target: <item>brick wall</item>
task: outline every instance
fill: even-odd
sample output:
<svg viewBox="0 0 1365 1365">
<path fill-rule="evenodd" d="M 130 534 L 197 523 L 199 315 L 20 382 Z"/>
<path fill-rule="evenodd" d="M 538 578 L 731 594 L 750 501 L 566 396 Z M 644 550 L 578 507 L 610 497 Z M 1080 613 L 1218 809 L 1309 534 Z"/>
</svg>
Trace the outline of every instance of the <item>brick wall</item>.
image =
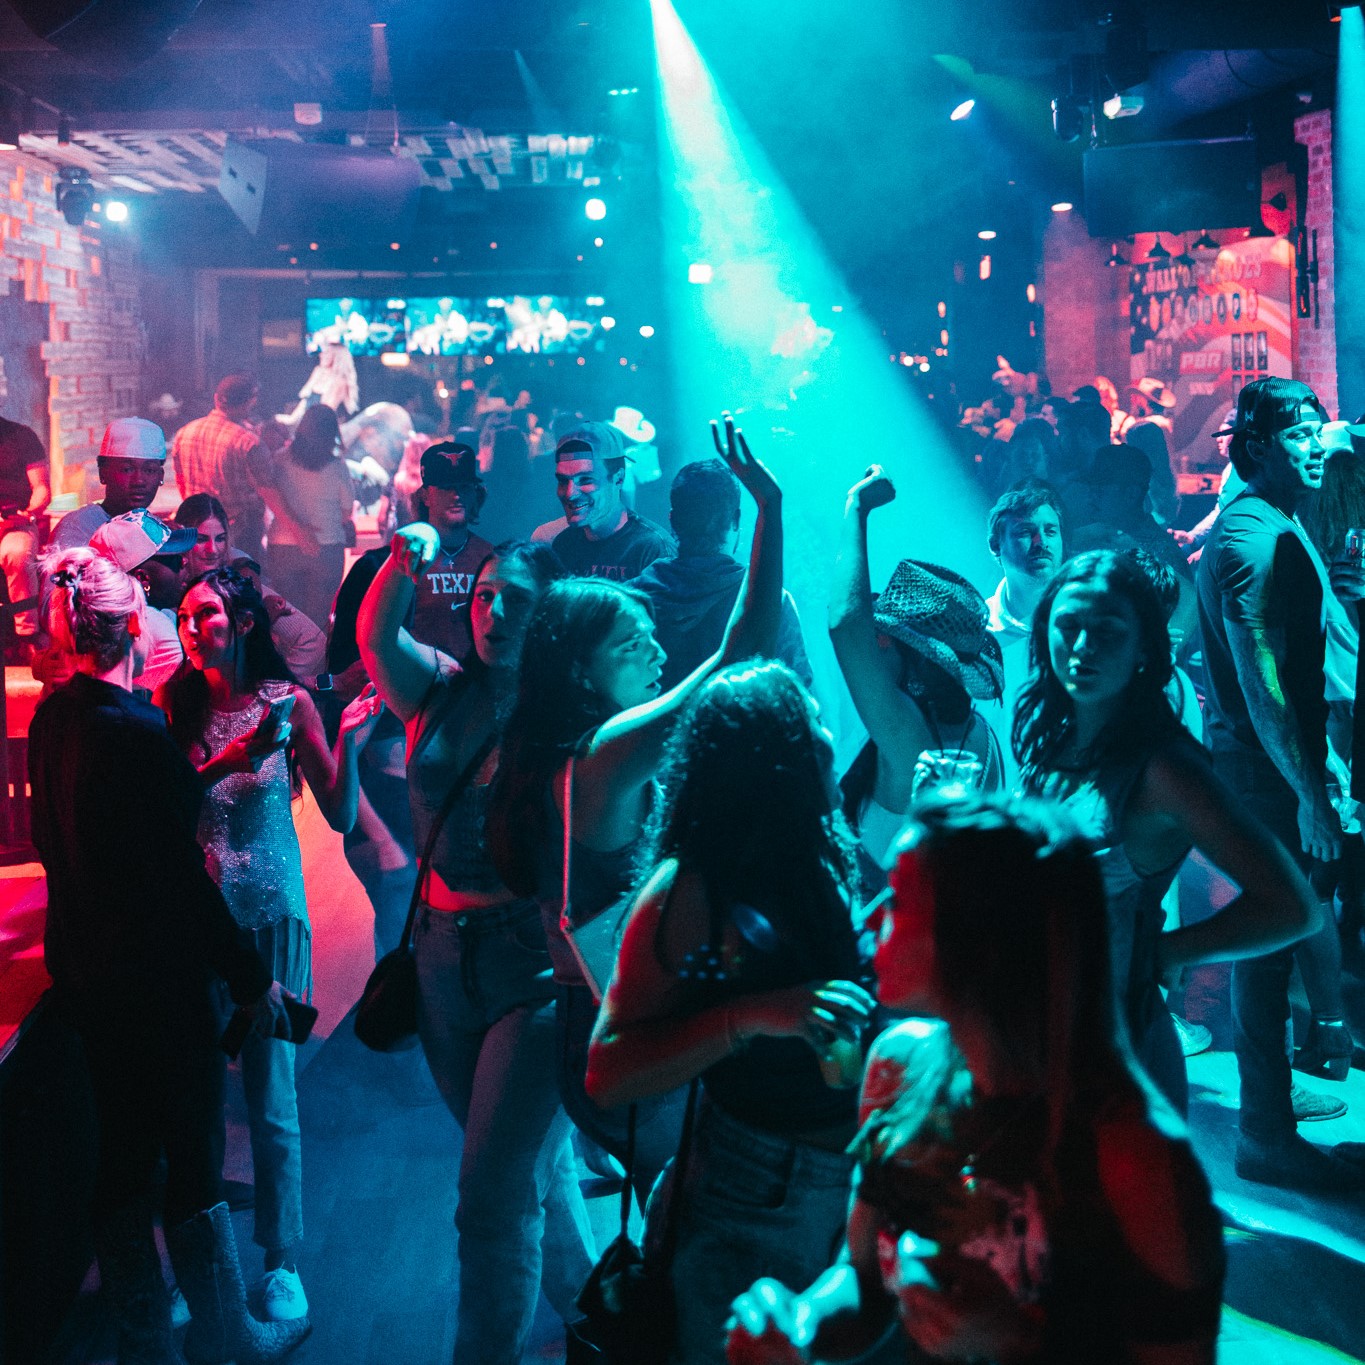
<svg viewBox="0 0 1365 1365">
<path fill-rule="evenodd" d="M 1295 119 L 1295 140 L 1306 148 L 1308 157 L 1307 195 L 1303 220 L 1310 237 L 1316 227 L 1319 270 L 1318 292 L 1320 315 L 1317 320 L 1295 319 L 1294 374 L 1318 394 L 1330 414 L 1336 415 L 1339 405 L 1336 338 L 1334 222 L 1333 213 L 1332 111 L 1321 109 Z"/>
<path fill-rule="evenodd" d="M 1108 267 L 1113 242 L 1091 238 L 1079 210 L 1052 216 L 1044 232 L 1040 301 L 1043 305 L 1045 370 L 1055 393 L 1068 395 L 1081 385 L 1092 383 L 1097 374 L 1109 376 L 1122 391 L 1129 378 L 1129 343 L 1126 297 L 1120 298 L 1129 277 L 1126 269 Z M 1126 256 L 1128 248 L 1120 242 L 1120 252 Z"/>
<path fill-rule="evenodd" d="M 28 301 L 47 303 L 49 310 L 48 339 L 41 348 L 48 379 L 50 429 L 47 435 L 55 492 L 75 492 L 85 501 L 98 489 L 94 460 L 105 425 L 114 418 L 140 412 L 140 373 L 144 342 L 138 304 L 138 263 L 135 243 L 117 230 L 70 226 L 56 209 L 56 174 L 48 164 L 21 153 L 0 153 L 0 295 L 16 289 Z M 0 336 L 0 359 L 6 341 Z"/>
</svg>

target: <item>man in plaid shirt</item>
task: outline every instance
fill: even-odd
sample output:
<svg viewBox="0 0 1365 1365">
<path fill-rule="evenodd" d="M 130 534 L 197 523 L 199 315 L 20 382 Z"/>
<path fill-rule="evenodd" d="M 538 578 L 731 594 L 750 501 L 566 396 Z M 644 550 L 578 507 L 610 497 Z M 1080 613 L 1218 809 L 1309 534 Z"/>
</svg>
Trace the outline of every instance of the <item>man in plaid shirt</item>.
<svg viewBox="0 0 1365 1365">
<path fill-rule="evenodd" d="M 221 380 L 216 389 L 213 412 L 188 423 L 173 437 L 172 457 L 181 499 L 202 491 L 218 496 L 229 516 L 232 544 L 253 558 L 261 558 L 265 503 L 261 492 L 271 493 L 269 456 L 256 431 L 247 423 L 258 396 L 258 384 L 252 375 L 232 374 Z"/>
</svg>

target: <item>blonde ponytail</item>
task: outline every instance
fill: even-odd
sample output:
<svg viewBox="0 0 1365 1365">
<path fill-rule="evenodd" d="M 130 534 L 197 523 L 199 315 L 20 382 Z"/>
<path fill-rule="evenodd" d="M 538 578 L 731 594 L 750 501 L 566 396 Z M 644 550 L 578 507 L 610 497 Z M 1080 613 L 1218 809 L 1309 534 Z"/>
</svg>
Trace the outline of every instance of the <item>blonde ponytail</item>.
<svg viewBox="0 0 1365 1365">
<path fill-rule="evenodd" d="M 87 547 L 55 552 L 44 557 L 42 591 L 44 623 L 55 649 L 73 656 L 92 656 L 97 672 L 107 672 L 125 657 L 133 644 L 127 618 L 145 608 L 145 596 L 140 585 L 111 560 Z"/>
</svg>

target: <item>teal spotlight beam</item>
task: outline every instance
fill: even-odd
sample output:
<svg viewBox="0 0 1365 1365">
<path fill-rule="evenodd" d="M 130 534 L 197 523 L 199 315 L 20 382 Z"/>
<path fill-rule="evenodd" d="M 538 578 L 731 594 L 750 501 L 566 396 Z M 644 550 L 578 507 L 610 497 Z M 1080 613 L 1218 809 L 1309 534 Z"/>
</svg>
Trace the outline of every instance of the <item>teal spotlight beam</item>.
<svg viewBox="0 0 1365 1365">
<path fill-rule="evenodd" d="M 888 344 L 863 312 L 739 111 L 727 99 L 669 0 L 650 0 L 658 70 L 665 294 L 668 334 L 682 450 L 693 459 L 706 453 L 705 421 L 726 407 L 738 409 L 757 454 L 771 463 L 785 490 L 788 525 L 788 582 L 802 608 L 808 644 L 823 640 L 824 593 L 846 490 L 872 461 L 885 465 L 901 495 L 872 525 L 873 585 L 880 586 L 898 559 L 909 556 L 953 566 L 989 591 L 999 576 L 985 551 L 984 504 L 943 434 L 906 384 L 904 367 L 890 363 Z M 926 332 L 936 336 L 941 323 L 926 319 Z"/>
<path fill-rule="evenodd" d="M 1337 100 L 1333 123 L 1333 206 L 1337 288 L 1335 294 L 1339 416 L 1353 421 L 1365 412 L 1365 300 L 1359 283 L 1365 279 L 1365 19 L 1359 6 L 1342 8 L 1340 20 Z"/>
</svg>

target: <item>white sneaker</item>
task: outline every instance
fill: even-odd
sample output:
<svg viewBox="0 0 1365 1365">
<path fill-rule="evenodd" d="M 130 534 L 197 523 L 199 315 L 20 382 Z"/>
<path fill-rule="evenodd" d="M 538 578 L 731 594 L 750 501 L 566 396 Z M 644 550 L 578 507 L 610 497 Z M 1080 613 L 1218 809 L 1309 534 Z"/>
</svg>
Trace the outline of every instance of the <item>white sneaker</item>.
<svg viewBox="0 0 1365 1365">
<path fill-rule="evenodd" d="M 264 1320 L 271 1322 L 291 1321 L 305 1317 L 308 1312 L 308 1302 L 298 1273 L 280 1268 L 266 1273 L 258 1286 L 262 1301 Z"/>
</svg>

